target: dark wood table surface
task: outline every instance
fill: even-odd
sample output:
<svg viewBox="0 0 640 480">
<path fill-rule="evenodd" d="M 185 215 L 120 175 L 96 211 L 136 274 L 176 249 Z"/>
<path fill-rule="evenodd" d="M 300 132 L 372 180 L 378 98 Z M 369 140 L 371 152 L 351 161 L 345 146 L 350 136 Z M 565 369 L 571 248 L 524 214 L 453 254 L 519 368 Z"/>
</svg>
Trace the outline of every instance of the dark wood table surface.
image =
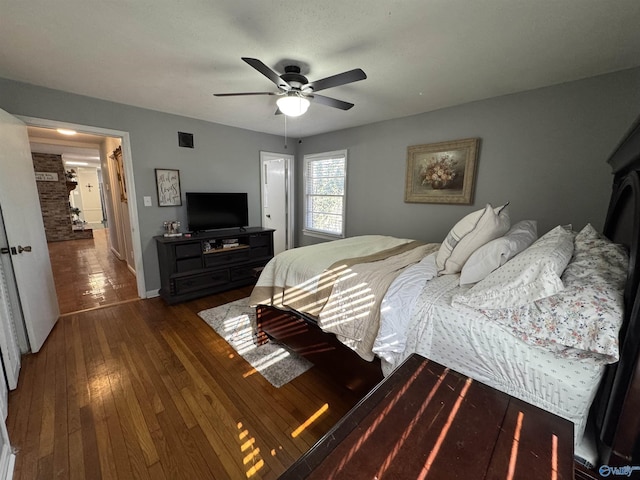
<svg viewBox="0 0 640 480">
<path fill-rule="evenodd" d="M 494 389 L 413 353 L 392 375 L 386 378 L 342 419 L 336 426 L 282 475 L 281 479 L 473 479 L 573 479 L 573 423 Z"/>
</svg>

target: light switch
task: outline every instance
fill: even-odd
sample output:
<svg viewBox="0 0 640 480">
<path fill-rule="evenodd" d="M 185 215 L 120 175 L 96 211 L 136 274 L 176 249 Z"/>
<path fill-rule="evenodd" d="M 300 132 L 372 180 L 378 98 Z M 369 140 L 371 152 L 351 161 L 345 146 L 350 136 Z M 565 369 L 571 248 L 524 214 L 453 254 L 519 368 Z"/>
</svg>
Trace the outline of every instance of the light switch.
<svg viewBox="0 0 640 480">
<path fill-rule="evenodd" d="M 144 203 L 144 205 L 148 207 L 152 206 L 152 201 L 150 196 L 145 196 L 143 197 Z"/>
</svg>

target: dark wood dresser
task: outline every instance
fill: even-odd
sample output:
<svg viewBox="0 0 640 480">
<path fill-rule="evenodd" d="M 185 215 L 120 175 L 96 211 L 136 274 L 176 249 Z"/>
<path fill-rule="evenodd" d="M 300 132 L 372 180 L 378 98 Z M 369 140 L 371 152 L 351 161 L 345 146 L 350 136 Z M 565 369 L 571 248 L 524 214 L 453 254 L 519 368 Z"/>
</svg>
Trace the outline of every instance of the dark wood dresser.
<svg viewBox="0 0 640 480">
<path fill-rule="evenodd" d="M 159 294 L 167 303 L 172 304 L 189 300 L 255 283 L 256 277 L 256 269 L 262 268 L 273 256 L 273 230 L 259 227 L 248 227 L 244 229 L 227 229 L 201 233 L 192 236 L 172 237 L 155 236 L 158 255 L 161 285 Z"/>
<path fill-rule="evenodd" d="M 466 479 L 555 479 L 574 479 L 573 440 L 573 423 L 494 389 L 413 353 L 392 375 L 386 378 L 313 447 L 282 475 L 280 479 Z"/>
</svg>

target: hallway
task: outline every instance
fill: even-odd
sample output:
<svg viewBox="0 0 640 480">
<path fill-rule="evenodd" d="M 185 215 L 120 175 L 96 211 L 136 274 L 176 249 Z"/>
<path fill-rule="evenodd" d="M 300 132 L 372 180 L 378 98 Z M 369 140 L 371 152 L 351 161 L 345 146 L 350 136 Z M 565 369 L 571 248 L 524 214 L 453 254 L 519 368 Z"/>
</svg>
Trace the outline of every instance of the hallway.
<svg viewBox="0 0 640 480">
<path fill-rule="evenodd" d="M 49 243 L 48 245 L 55 284 L 61 315 L 117 303 L 138 298 L 136 279 L 135 275 L 128 269 L 125 261 L 118 260 L 109 248 L 107 238 L 108 230 L 104 229 L 93 230 L 94 239 L 83 239 Z"/>
</svg>

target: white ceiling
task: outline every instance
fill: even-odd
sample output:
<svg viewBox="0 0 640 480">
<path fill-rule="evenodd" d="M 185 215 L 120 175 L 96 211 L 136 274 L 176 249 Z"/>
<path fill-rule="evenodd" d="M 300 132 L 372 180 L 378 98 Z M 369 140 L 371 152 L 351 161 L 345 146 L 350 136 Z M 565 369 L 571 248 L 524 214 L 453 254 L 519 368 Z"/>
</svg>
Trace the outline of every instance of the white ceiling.
<svg viewBox="0 0 640 480">
<path fill-rule="evenodd" d="M 27 129 L 32 152 L 62 155 L 65 166 L 68 161 L 85 163 L 90 167 L 100 168 L 100 146 L 105 137 L 94 135 L 79 133 L 71 136 L 60 134 L 54 129 L 28 126 Z"/>
<path fill-rule="evenodd" d="M 287 120 L 288 135 L 301 137 L 401 117 L 477 100 L 560 83 L 640 65 L 640 0 L 179 0 L 94 1 L 82 0 L 0 0 L 0 77 L 118 102 L 253 130 L 283 135 L 284 115 L 275 116 L 275 96 L 217 98 L 212 93 L 269 91 L 276 88 L 269 80 L 241 60 L 241 56 L 257 58 L 276 71 L 289 59 L 308 67 L 302 71 L 312 81 L 359 67 L 369 76 L 366 80 L 322 91 L 326 95 L 356 104 L 347 112 L 314 103 L 303 117 Z"/>
</svg>

